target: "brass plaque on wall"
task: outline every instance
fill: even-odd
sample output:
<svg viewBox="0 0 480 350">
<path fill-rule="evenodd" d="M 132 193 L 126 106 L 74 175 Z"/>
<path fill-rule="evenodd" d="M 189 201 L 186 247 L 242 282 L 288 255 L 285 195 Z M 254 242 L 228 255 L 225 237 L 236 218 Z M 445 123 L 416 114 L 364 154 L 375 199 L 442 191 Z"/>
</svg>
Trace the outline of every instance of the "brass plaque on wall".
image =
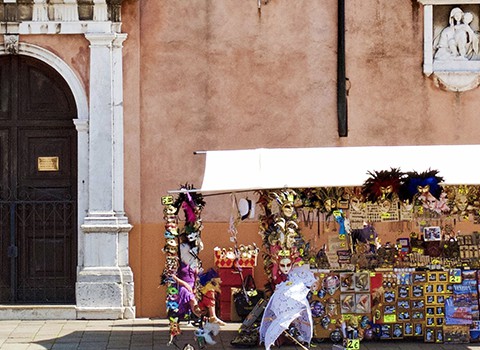
<svg viewBox="0 0 480 350">
<path fill-rule="evenodd" d="M 38 157 L 37 160 L 37 167 L 38 171 L 58 171 L 59 169 L 59 157 Z"/>
</svg>

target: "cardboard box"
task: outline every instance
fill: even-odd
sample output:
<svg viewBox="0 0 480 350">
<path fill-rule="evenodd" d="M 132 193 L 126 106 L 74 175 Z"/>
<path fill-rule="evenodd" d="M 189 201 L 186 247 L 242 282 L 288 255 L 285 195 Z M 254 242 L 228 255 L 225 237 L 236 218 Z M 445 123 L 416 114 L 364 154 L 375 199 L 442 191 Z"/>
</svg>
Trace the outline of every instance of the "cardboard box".
<svg viewBox="0 0 480 350">
<path fill-rule="evenodd" d="M 214 250 L 214 262 L 216 267 L 223 268 L 232 268 L 235 262 L 235 258 L 228 255 L 222 254 L 222 250 Z M 243 268 L 254 267 L 257 265 L 257 258 L 258 254 L 252 254 L 251 257 L 240 257 L 238 260 L 238 266 Z"/>
</svg>

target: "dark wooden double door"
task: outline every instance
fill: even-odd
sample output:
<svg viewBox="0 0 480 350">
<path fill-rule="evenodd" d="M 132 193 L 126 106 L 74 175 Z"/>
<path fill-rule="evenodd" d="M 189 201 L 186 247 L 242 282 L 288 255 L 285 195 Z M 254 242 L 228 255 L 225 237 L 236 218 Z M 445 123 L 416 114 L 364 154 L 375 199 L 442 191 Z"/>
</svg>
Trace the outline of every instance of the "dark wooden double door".
<svg viewBox="0 0 480 350">
<path fill-rule="evenodd" d="M 77 114 L 75 102 L 71 91 L 61 75 L 42 61 L 22 55 L 0 56 L 0 259 L 0 304 L 43 304 L 74 303 L 77 247 L 77 137 L 73 121 Z"/>
</svg>

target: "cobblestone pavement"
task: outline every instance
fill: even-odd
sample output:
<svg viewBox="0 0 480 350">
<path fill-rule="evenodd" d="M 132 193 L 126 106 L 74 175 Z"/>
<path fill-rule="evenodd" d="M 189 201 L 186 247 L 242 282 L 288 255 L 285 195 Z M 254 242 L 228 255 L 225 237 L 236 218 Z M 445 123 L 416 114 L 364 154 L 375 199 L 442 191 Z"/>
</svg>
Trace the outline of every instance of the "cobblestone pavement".
<svg viewBox="0 0 480 350">
<path fill-rule="evenodd" d="M 163 319 L 137 319 L 133 320 L 97 320 L 93 321 L 73 320 L 60 321 L 56 320 L 22 320 L 0 320 L 0 350 L 14 350 L 51 349 L 62 350 L 79 349 L 100 350 L 105 349 L 116 350 L 136 349 L 140 350 L 155 349 L 174 350 L 183 349 L 185 344 L 190 343 L 198 350 L 199 346 L 195 342 L 193 334 L 195 329 L 193 326 L 182 324 L 182 334 L 178 336 L 174 344 L 168 345 L 169 337 L 168 322 Z M 442 350 L 446 349 L 453 350 L 480 349 L 480 344 L 426 344 L 422 342 L 403 341 L 385 342 L 362 342 L 360 348 L 364 350 Z M 240 323 L 230 323 L 223 327 L 219 335 L 215 337 L 216 345 L 206 345 L 205 350 L 232 349 L 239 349 L 230 345 L 230 341 L 238 334 Z M 310 349 L 332 349 L 332 343 L 325 342 L 311 345 Z M 287 345 L 271 349 L 288 350 L 302 350 L 299 346 Z M 256 349 L 264 349 L 264 346 L 250 347 Z"/>
</svg>

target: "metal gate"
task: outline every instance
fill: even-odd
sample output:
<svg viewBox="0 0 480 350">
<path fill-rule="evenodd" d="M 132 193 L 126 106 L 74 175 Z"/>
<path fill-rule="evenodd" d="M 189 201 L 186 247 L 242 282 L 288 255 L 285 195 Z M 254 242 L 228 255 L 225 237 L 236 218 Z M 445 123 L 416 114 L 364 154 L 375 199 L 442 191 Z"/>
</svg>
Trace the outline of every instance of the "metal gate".
<svg viewBox="0 0 480 350">
<path fill-rule="evenodd" d="M 6 199 L 2 196 L 0 200 L 0 226 L 1 232 L 0 239 L 3 253 L 2 260 L 3 266 L 2 271 L 3 275 L 0 283 L 0 302 L 16 304 L 21 303 L 59 303 L 66 304 L 75 302 L 75 273 L 70 267 L 75 265 L 76 252 L 72 251 L 76 244 L 76 237 L 71 233 L 76 231 L 76 201 L 68 199 L 31 200 L 23 199 Z M 36 197 L 41 198 L 37 193 Z"/>
</svg>

